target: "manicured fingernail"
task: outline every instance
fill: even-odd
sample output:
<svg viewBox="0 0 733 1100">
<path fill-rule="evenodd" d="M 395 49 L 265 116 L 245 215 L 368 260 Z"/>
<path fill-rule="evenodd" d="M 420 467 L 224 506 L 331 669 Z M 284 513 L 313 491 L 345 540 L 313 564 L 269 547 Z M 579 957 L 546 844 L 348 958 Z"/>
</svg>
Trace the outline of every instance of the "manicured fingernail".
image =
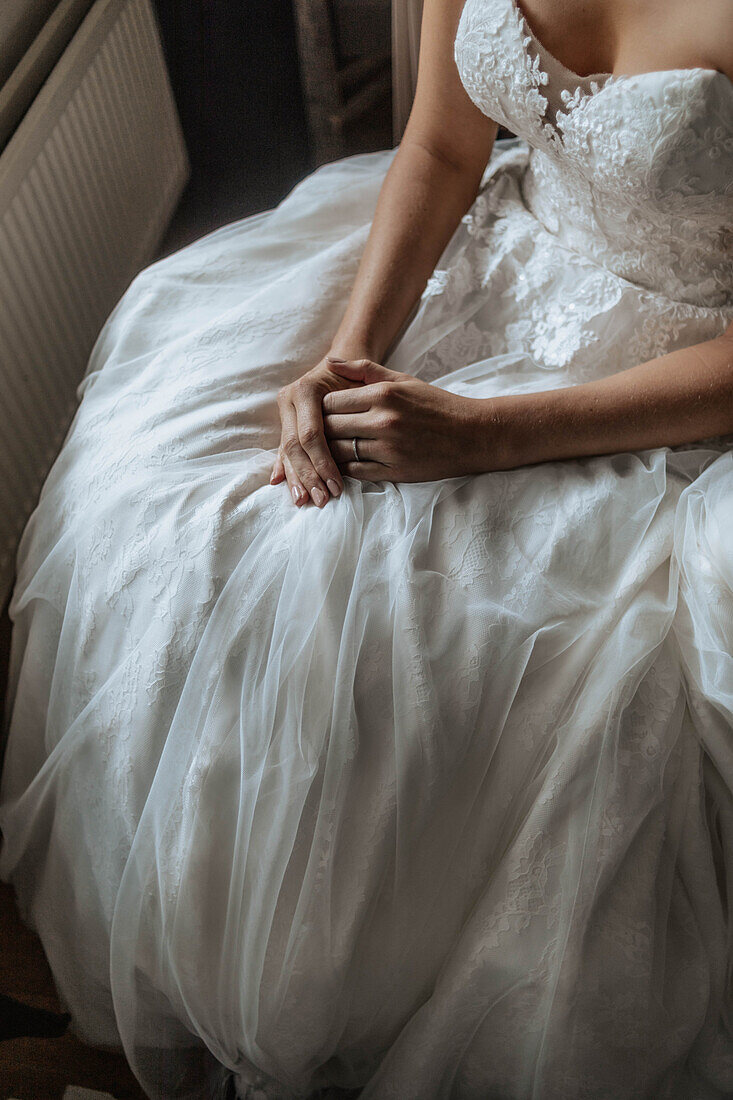
<svg viewBox="0 0 733 1100">
<path fill-rule="evenodd" d="M 311 490 L 311 495 L 313 500 L 318 507 L 322 507 L 326 502 L 327 498 L 323 491 L 316 487 Z"/>
<path fill-rule="evenodd" d="M 270 476 L 270 483 L 273 484 L 275 479 L 275 472 L 273 471 Z"/>
<path fill-rule="evenodd" d="M 334 497 L 338 497 L 341 493 L 341 489 L 337 482 L 333 479 L 327 479 L 327 485 L 330 491 Z"/>
<path fill-rule="evenodd" d="M 292 496 L 295 504 L 299 504 L 300 494 L 300 490 L 298 486 L 293 486 L 291 490 Z"/>
<path fill-rule="evenodd" d="M 336 363 L 344 363 L 347 361 L 340 357 L 330 354 L 326 356 L 328 361 Z"/>
</svg>

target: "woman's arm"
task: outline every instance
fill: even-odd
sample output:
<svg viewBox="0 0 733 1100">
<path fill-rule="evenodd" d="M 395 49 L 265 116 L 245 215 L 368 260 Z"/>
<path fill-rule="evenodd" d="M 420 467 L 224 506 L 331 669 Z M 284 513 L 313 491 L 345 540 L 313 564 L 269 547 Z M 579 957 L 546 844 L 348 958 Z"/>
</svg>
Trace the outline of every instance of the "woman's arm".
<svg viewBox="0 0 733 1100">
<path fill-rule="evenodd" d="M 451 162 L 415 138 L 405 136 L 402 141 L 381 188 L 373 221 L 344 317 L 331 341 L 331 351 L 344 357 L 382 359 L 423 290 L 443 250 L 450 240 L 461 219 L 474 201 L 485 164 L 472 170 Z"/>
<path fill-rule="evenodd" d="M 719 337 L 679 350 L 599 380 L 560 389 L 491 399 L 486 408 L 484 461 L 489 469 L 496 460 L 496 437 L 501 440 L 502 464 L 508 467 L 551 460 L 690 443 L 713 436 L 733 434 L 733 324 Z"/>
<path fill-rule="evenodd" d="M 666 355 L 596 381 L 548 391 L 477 399 L 464 397 L 367 360 L 333 363 L 333 369 L 362 386 L 326 395 L 323 400 L 325 433 L 342 473 L 364 480 L 421 481 L 506 469 L 548 461 L 690 443 L 713 436 L 733 433 L 733 324 L 718 337 Z M 354 461 L 351 439 L 357 436 L 360 462 Z"/>
<path fill-rule="evenodd" d="M 472 103 L 460 81 L 453 55 L 455 34 L 464 0 L 426 0 L 423 16 L 416 97 L 405 133 L 383 182 L 371 227 L 345 314 L 331 341 L 331 350 L 339 356 L 382 358 L 421 294 L 441 254 L 476 195 L 498 128 Z M 323 361 L 279 394 L 278 403 L 282 424 L 282 438 L 271 481 L 287 480 L 297 505 L 311 499 L 321 507 L 342 489 L 342 478 L 323 434 L 321 400 L 327 391 L 350 386 Z"/>
<path fill-rule="evenodd" d="M 400 145 L 382 186 L 371 229 L 344 318 L 332 340 L 332 351 L 340 356 L 381 360 L 420 295 L 460 221 L 473 202 L 492 149 L 498 127 L 473 104 L 460 81 L 453 55 L 453 45 L 464 0 L 426 0 L 423 13 L 417 84 L 414 104 Z"/>
</svg>

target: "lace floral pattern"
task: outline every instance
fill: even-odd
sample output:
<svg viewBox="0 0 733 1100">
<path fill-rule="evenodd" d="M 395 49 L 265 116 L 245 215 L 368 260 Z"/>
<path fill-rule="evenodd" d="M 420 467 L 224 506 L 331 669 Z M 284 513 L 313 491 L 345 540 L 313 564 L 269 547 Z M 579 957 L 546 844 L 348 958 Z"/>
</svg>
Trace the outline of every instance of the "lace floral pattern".
<svg viewBox="0 0 733 1100">
<path fill-rule="evenodd" d="M 267 483 L 279 435 L 276 391 L 322 356 L 343 313 L 393 150 L 340 160 L 311 174 L 275 209 L 226 227 L 139 273 L 103 329 L 80 389 L 81 406 L 22 541 L 11 611 L 15 626 L 9 690 L 12 714 L 0 799 L 1 868 L 41 938 L 77 1031 L 93 1043 L 122 1044 L 150 1097 L 223 1100 L 232 1081 L 241 1098 L 401 1100 L 724 1100 L 733 1094 L 729 975 L 733 891 L 733 553 L 733 440 L 717 440 L 410 485 L 353 481 L 323 510 L 294 508 L 285 486 Z M 694 70 L 611 78 L 579 89 L 555 87 L 514 0 L 466 0 L 455 41 L 456 64 L 472 100 L 519 135 L 493 152 L 476 199 L 451 238 L 387 364 L 471 397 L 572 385 L 719 335 L 733 318 L 730 258 L 733 94 L 723 75 Z"/>
<path fill-rule="evenodd" d="M 533 40 L 514 0 L 490 3 L 466 0 L 456 40 L 456 59 L 463 84 L 480 109 L 534 145 L 523 187 L 524 199 L 537 220 L 572 250 L 591 257 L 626 280 L 660 292 L 680 302 L 733 308 L 733 185 L 729 169 L 733 148 L 730 119 L 733 108 L 733 86 L 725 75 L 711 70 L 693 69 L 608 78 L 603 85 L 567 93 L 565 109 L 553 123 L 545 121 L 547 101 L 538 90 L 548 78 L 528 48 Z"/>
</svg>

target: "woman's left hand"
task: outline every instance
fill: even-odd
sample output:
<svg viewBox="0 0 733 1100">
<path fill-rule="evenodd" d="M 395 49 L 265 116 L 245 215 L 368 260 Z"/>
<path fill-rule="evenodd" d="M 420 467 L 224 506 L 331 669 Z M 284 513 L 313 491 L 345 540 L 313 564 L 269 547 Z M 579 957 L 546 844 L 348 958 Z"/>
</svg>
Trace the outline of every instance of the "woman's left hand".
<svg viewBox="0 0 733 1100">
<path fill-rule="evenodd" d="M 322 400 L 325 434 L 333 457 L 343 474 L 367 481 L 421 482 L 481 472 L 500 466 L 500 441 L 492 423 L 490 401 L 463 397 L 368 360 L 340 361 L 329 358 L 332 370 L 360 386 L 326 393 Z M 354 457 L 353 438 L 357 439 L 358 461 Z"/>
</svg>

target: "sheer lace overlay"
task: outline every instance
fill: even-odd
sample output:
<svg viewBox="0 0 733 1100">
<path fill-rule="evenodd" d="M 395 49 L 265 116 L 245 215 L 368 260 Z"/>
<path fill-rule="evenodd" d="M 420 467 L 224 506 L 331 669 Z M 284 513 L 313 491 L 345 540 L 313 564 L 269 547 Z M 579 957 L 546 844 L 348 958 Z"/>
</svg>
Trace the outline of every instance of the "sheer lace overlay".
<svg viewBox="0 0 733 1100">
<path fill-rule="evenodd" d="M 730 983 L 733 887 L 733 438 L 414 484 L 347 482 L 344 494 L 323 509 L 294 507 L 286 486 L 267 482 L 279 437 L 276 391 L 322 356 L 343 313 L 393 150 L 344 159 L 314 171 L 275 209 L 227 226 L 141 272 L 101 331 L 80 390 L 81 405 L 19 548 L 9 692 L 10 729 L 0 797 L 1 875 L 15 884 L 25 917 L 39 932 L 76 1032 L 92 1042 L 122 1046 L 150 1096 L 174 1100 L 223 1096 L 227 1077 L 248 1100 L 300 1100 L 327 1086 L 369 1100 L 720 1100 L 733 1095 Z M 456 66 L 473 101 L 519 136 L 494 150 L 475 201 L 451 239 L 386 363 L 469 397 L 548 388 L 594 379 L 720 334 L 732 320 L 733 87 L 725 76 L 698 69 L 578 82 L 544 58 L 513 0 L 466 0 L 455 42 Z"/>
<path fill-rule="evenodd" d="M 733 152 L 733 86 L 725 74 L 703 69 L 651 72 L 633 76 L 608 76 L 563 96 L 567 108 L 552 122 L 546 119 L 547 97 L 542 93 L 549 79 L 532 36 L 514 0 L 466 0 L 454 49 L 463 84 L 480 109 L 535 146 L 522 192 L 530 212 L 563 245 L 595 259 L 625 279 L 679 301 L 725 307 L 733 304 L 733 180 L 730 169 Z"/>
</svg>

